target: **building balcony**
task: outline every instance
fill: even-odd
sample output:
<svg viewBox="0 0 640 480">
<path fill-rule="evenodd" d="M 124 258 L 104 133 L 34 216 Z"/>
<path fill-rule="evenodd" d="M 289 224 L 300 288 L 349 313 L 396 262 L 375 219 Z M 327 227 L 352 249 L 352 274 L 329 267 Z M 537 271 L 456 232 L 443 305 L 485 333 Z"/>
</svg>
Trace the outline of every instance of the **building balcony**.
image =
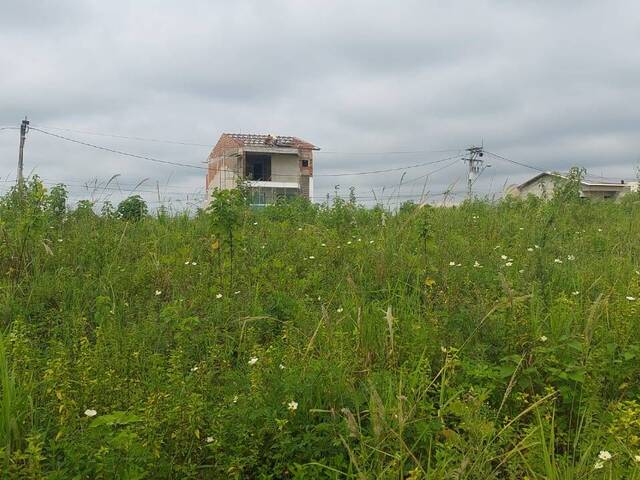
<svg viewBox="0 0 640 480">
<path fill-rule="evenodd" d="M 288 182 L 265 180 L 251 180 L 247 182 L 247 183 L 250 188 L 272 188 L 295 189 L 299 189 L 300 185 L 296 182 Z"/>
</svg>

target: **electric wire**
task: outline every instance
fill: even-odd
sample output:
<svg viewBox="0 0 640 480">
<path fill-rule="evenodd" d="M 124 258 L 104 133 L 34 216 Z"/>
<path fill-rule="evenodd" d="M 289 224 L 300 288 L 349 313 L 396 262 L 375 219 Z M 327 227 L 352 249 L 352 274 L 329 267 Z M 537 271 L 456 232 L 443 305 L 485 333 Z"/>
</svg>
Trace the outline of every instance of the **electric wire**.
<svg viewBox="0 0 640 480">
<path fill-rule="evenodd" d="M 158 159 L 150 156 L 137 154 L 102 146 L 60 135 L 32 126 L 30 129 L 56 138 L 89 147 L 116 154 L 164 164 L 194 168 L 201 170 L 206 170 L 209 168 L 197 165 Z M 331 173 L 313 175 L 315 177 L 334 177 L 353 176 L 377 174 L 416 168 L 446 161 L 453 157 L 452 157 L 405 166 L 367 171 L 355 172 Z M 298 174 L 280 174 L 279 177 L 298 177 Z M 232 173 L 236 173 L 235 170 L 225 169 L 217 169 L 217 171 L 223 171 Z"/>
<path fill-rule="evenodd" d="M 120 134 L 102 133 L 84 130 L 35 124 L 35 127 L 51 130 L 55 130 L 88 135 L 130 140 L 180 145 L 213 148 L 213 144 L 192 142 L 181 140 L 170 140 L 147 137 L 122 135 Z M 385 151 L 373 151 L 367 152 L 349 151 L 321 150 L 317 151 L 318 154 L 345 155 L 405 155 L 434 153 L 461 152 L 461 149 L 452 149 L 430 150 L 425 149 L 421 150 L 407 150 Z"/>
<path fill-rule="evenodd" d="M 517 165 L 537 171 L 543 173 L 547 173 L 547 170 L 541 169 L 537 167 L 521 162 L 513 160 L 486 150 L 484 150 L 484 152 L 489 154 L 496 158 L 509 162 L 513 164 Z"/>
<path fill-rule="evenodd" d="M 163 160 L 148 156 L 136 154 L 97 145 L 60 135 L 40 129 L 36 127 L 30 127 L 30 129 L 44 134 L 50 136 L 67 141 L 78 144 L 108 152 L 124 156 L 145 160 L 153 162 L 196 169 L 203 170 L 207 170 L 207 167 L 204 167 L 192 164 Z"/>
<path fill-rule="evenodd" d="M 150 142 L 155 143 L 173 144 L 178 145 L 203 147 L 212 148 L 214 145 L 183 141 L 152 138 L 135 136 L 130 136 L 115 134 L 102 133 L 58 127 L 39 125 L 35 126 L 44 129 L 63 131 L 87 135 L 106 137 L 121 139 Z"/>
</svg>

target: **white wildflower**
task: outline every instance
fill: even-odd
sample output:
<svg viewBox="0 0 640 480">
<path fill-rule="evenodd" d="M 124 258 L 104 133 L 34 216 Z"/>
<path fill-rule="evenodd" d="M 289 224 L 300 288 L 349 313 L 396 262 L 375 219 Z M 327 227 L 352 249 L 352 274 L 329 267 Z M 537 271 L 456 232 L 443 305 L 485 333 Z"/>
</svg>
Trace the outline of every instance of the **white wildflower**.
<svg viewBox="0 0 640 480">
<path fill-rule="evenodd" d="M 285 367 L 282 363 L 280 364 L 279 365 L 279 369 L 284 370 L 285 368 Z"/>
<path fill-rule="evenodd" d="M 258 225 L 258 222 L 257 221 L 252 224 L 254 225 Z"/>
<path fill-rule="evenodd" d="M 352 243 L 352 241 L 348 241 L 347 244 L 347 245 L 351 245 Z"/>
<path fill-rule="evenodd" d="M 452 261 L 450 261 L 449 264 L 449 266 L 455 266 L 456 264 L 456 262 Z"/>
<path fill-rule="evenodd" d="M 193 266 L 196 266 L 197 264 L 197 262 L 191 262 L 192 267 Z"/>
<path fill-rule="evenodd" d="M 533 252 L 534 250 L 534 249 L 530 247 L 528 248 L 527 249 L 528 252 Z"/>
<path fill-rule="evenodd" d="M 190 261 L 188 260 L 187 261 L 186 260 L 184 264 L 186 265 L 189 265 L 190 263 Z"/>
<path fill-rule="evenodd" d="M 314 260 L 315 258 L 315 256 L 310 256 L 308 257 L 310 260 Z"/>
<path fill-rule="evenodd" d="M 297 410 L 298 406 L 298 402 L 296 402 L 293 400 L 291 400 L 287 405 L 287 406 L 290 411 L 294 411 Z"/>
<path fill-rule="evenodd" d="M 506 267 L 510 267 L 514 264 L 513 263 L 509 261 L 510 262 L 506 262 L 505 265 Z"/>
<path fill-rule="evenodd" d="M 572 294 L 574 296 L 576 296 L 580 294 L 580 291 L 573 291 Z"/>
<path fill-rule="evenodd" d="M 563 262 L 560 258 L 556 258 L 555 257 L 554 262 L 558 264 L 562 264 Z"/>
<path fill-rule="evenodd" d="M 160 290 L 156 290 L 155 293 L 156 296 L 158 296 L 162 294 L 162 291 Z"/>
<path fill-rule="evenodd" d="M 501 259 L 506 260 L 508 259 L 508 256 L 506 255 L 501 255 Z"/>
<path fill-rule="evenodd" d="M 342 313 L 344 311 L 343 307 L 339 307 L 336 311 L 338 313 Z"/>
<path fill-rule="evenodd" d="M 321 243 L 322 248 L 323 247 L 326 247 L 326 244 L 325 243 Z"/>
<path fill-rule="evenodd" d="M 216 294 L 216 299 L 220 299 L 224 296 L 220 293 Z"/>
<path fill-rule="evenodd" d="M 197 366 L 193 366 L 190 370 L 191 372 L 195 372 L 199 370 L 199 367 Z"/>
<path fill-rule="evenodd" d="M 543 334 L 540 338 L 541 343 L 542 342 L 545 342 L 549 339 L 544 335 Z"/>
<path fill-rule="evenodd" d="M 212 443 L 214 440 L 215 439 L 211 436 L 207 436 L 209 437 L 206 437 L 206 443 Z"/>
<path fill-rule="evenodd" d="M 538 245 L 534 245 L 535 250 L 536 249 L 539 249 L 541 247 Z"/>
<path fill-rule="evenodd" d="M 609 451 L 603 450 L 599 452 L 598 457 L 601 460 L 606 461 L 611 459 L 612 457 L 612 456 Z"/>
<path fill-rule="evenodd" d="M 237 402 L 239 398 L 239 397 L 236 393 L 233 398 L 232 401 L 234 404 L 237 403 Z"/>
<path fill-rule="evenodd" d="M 481 264 L 476 260 L 474 263 L 473 267 L 476 268 L 482 268 Z"/>
<path fill-rule="evenodd" d="M 603 462 L 599 461 L 596 461 L 596 462 L 593 468 L 595 469 L 593 470 L 598 470 L 603 468 L 604 466 Z"/>
<path fill-rule="evenodd" d="M 93 409 L 88 409 L 84 411 L 84 415 L 88 417 L 94 417 L 96 414 L 97 416 L 97 411 Z"/>
<path fill-rule="evenodd" d="M 373 244 L 376 242 L 374 240 L 370 240 L 369 243 L 369 244 Z"/>
<path fill-rule="evenodd" d="M 626 296 L 626 299 L 629 301 L 635 301 L 636 299 L 636 297 L 630 296 Z"/>
<path fill-rule="evenodd" d="M 633 462 L 640 463 L 640 455 L 635 455 L 633 459 L 635 461 Z"/>
<path fill-rule="evenodd" d="M 258 362 L 258 358 L 254 356 L 253 358 L 252 356 L 248 362 L 249 365 L 254 365 Z"/>
<path fill-rule="evenodd" d="M 567 256 L 567 260 L 572 261 L 576 260 L 575 259 L 575 256 L 570 254 L 570 255 Z"/>
<path fill-rule="evenodd" d="M 241 293 L 240 291 L 236 291 L 235 290 L 234 295 L 237 295 Z"/>
</svg>

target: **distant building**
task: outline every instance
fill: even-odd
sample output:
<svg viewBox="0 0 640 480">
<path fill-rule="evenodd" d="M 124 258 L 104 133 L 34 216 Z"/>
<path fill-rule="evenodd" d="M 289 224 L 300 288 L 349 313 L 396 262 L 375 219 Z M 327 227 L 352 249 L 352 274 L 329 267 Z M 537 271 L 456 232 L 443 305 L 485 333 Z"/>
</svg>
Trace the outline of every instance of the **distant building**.
<svg viewBox="0 0 640 480">
<path fill-rule="evenodd" d="M 208 157 L 208 169 L 206 181 L 208 199 L 215 189 L 234 189 L 239 180 L 247 181 L 250 191 L 251 205 L 262 206 L 273 203 L 280 197 L 301 196 L 308 199 L 313 198 L 313 151 L 320 149 L 310 143 L 295 137 L 260 134 L 245 134 L 223 133 Z"/>
<path fill-rule="evenodd" d="M 542 198 L 552 198 L 556 184 L 567 180 L 566 176 L 557 173 L 547 172 L 543 172 L 533 177 L 520 185 L 513 185 L 507 188 L 505 194 L 516 197 L 525 197 L 532 195 Z M 609 182 L 594 181 L 583 179 L 580 185 L 580 196 L 584 198 L 604 200 L 616 200 L 630 192 L 634 192 L 638 190 L 638 182 L 626 182 L 622 179 L 619 183 Z"/>
</svg>

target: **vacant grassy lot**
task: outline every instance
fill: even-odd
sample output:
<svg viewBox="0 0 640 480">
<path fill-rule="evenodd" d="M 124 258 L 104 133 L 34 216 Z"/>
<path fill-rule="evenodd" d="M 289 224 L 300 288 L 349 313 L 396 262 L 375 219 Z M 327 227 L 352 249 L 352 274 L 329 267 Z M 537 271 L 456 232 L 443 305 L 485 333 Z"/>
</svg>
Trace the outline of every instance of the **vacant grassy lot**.
<svg viewBox="0 0 640 480">
<path fill-rule="evenodd" d="M 456 208 L 403 208 L 396 214 L 339 202 L 329 208 L 295 202 L 252 213 L 230 195 L 221 197 L 213 211 L 195 216 L 158 214 L 127 222 L 107 207 L 100 216 L 84 205 L 71 212 L 61 207 L 61 191 L 46 192 L 34 181 L 22 195 L 7 195 L 0 204 L 0 469 L 7 478 L 292 478 L 533 479 L 640 478 L 640 202 L 629 196 L 622 204 L 582 203 L 567 193 L 550 202 L 468 203 Z"/>
</svg>

